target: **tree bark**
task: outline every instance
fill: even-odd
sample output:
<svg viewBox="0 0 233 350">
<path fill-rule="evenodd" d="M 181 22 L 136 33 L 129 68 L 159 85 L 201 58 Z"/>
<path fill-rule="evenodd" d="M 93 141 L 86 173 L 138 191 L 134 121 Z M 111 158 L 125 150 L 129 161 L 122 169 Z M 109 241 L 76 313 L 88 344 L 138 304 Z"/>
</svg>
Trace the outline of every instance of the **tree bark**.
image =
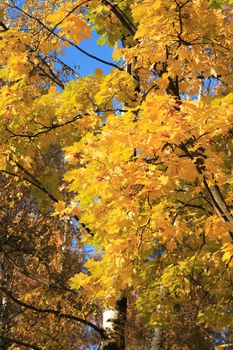
<svg viewBox="0 0 233 350">
<path fill-rule="evenodd" d="M 101 342 L 99 350 L 125 350 L 125 326 L 126 322 L 127 302 L 127 297 L 122 297 L 117 300 L 115 308 L 111 308 L 107 309 L 103 312 L 103 322 L 104 336 Z"/>
<path fill-rule="evenodd" d="M 162 337 L 161 330 L 159 328 L 155 328 L 153 332 L 153 336 L 152 338 L 150 350 L 161 350 Z"/>
<path fill-rule="evenodd" d="M 0 335 L 3 334 L 3 335 L 7 334 L 9 326 L 9 313 L 8 300 L 7 296 L 2 293 L 0 289 Z M 6 267 L 5 266 L 4 256 L 1 252 L 0 255 L 0 287 L 5 287 L 9 281 L 9 275 Z M 5 350 L 9 348 L 10 344 L 6 339 L 4 339 L 0 338 L 0 350 Z"/>
</svg>

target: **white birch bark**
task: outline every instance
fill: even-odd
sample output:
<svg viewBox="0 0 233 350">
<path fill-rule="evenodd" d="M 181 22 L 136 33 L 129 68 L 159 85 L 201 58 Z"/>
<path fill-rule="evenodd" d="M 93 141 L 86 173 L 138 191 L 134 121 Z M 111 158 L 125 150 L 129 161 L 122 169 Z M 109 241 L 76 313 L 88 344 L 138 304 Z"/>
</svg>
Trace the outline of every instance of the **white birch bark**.
<svg viewBox="0 0 233 350">
<path fill-rule="evenodd" d="M 127 300 L 125 296 L 116 301 L 116 307 L 107 309 L 103 313 L 103 327 L 105 334 L 105 336 L 100 345 L 100 350 L 125 350 L 125 326 L 126 322 Z"/>
<path fill-rule="evenodd" d="M 153 334 L 150 350 L 160 350 L 161 348 L 161 344 L 162 340 L 161 337 L 162 333 L 161 335 L 161 330 L 159 328 L 155 328 L 153 332 Z"/>
</svg>

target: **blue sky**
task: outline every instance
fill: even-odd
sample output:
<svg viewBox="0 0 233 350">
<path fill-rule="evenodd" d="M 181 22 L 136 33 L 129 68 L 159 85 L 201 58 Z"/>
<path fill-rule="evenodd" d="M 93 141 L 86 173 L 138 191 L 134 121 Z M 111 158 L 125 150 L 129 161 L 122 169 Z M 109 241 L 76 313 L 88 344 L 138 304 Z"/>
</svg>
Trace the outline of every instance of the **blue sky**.
<svg viewBox="0 0 233 350">
<path fill-rule="evenodd" d="M 86 75 L 94 73 L 96 68 L 101 68 L 105 74 L 109 73 L 111 71 L 112 67 L 109 66 L 95 60 L 78 51 L 75 47 L 70 47 L 68 48 L 64 47 L 65 57 L 61 57 L 68 65 L 73 68 L 75 66 L 80 68 L 76 71 L 82 76 L 86 76 Z M 112 54 L 113 50 L 112 48 L 105 45 L 100 47 L 96 43 L 99 37 L 95 31 L 91 31 L 92 37 L 89 39 L 82 41 L 79 46 L 86 51 L 91 54 L 110 62 L 113 62 L 112 58 Z"/>
</svg>

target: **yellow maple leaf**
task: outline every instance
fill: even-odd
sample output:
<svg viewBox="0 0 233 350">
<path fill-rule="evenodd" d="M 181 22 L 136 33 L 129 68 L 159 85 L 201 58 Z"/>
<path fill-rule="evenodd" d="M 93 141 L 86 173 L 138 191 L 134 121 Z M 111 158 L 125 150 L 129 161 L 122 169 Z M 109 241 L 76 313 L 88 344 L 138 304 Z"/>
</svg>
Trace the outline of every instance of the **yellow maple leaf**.
<svg viewBox="0 0 233 350">
<path fill-rule="evenodd" d="M 62 213 L 66 207 L 66 203 L 63 201 L 57 201 L 59 202 L 55 203 L 54 208 L 55 206 L 55 213 L 58 214 Z"/>
<path fill-rule="evenodd" d="M 165 175 L 163 175 L 159 177 L 159 181 L 160 181 L 162 185 L 166 185 L 168 183 L 169 179 L 169 177 Z"/>
</svg>

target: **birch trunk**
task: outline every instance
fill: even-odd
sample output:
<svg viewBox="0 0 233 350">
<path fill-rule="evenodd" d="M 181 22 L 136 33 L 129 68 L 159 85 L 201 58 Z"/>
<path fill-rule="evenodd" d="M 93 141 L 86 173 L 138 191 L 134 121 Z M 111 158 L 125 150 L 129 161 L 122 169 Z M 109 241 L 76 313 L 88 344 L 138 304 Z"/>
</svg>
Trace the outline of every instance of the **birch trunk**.
<svg viewBox="0 0 233 350">
<path fill-rule="evenodd" d="M 9 324 L 9 317 L 8 300 L 6 296 L 1 292 L 0 295 L 0 335 L 6 335 L 8 330 Z M 0 286 L 2 287 L 6 287 L 7 285 L 8 279 L 9 277 L 6 271 L 4 263 L 4 256 L 1 252 L 0 257 Z M 4 350 L 8 349 L 10 345 L 8 341 L 0 338 L 0 350 Z"/>
<path fill-rule="evenodd" d="M 103 327 L 105 335 L 101 342 L 99 350 L 125 350 L 125 327 L 126 321 L 127 301 L 126 297 L 123 297 L 117 300 L 115 308 L 111 308 L 107 309 L 103 312 Z"/>
<path fill-rule="evenodd" d="M 161 330 L 159 328 L 155 328 L 153 332 L 153 336 L 152 338 L 150 350 L 161 350 L 162 337 Z"/>
</svg>

